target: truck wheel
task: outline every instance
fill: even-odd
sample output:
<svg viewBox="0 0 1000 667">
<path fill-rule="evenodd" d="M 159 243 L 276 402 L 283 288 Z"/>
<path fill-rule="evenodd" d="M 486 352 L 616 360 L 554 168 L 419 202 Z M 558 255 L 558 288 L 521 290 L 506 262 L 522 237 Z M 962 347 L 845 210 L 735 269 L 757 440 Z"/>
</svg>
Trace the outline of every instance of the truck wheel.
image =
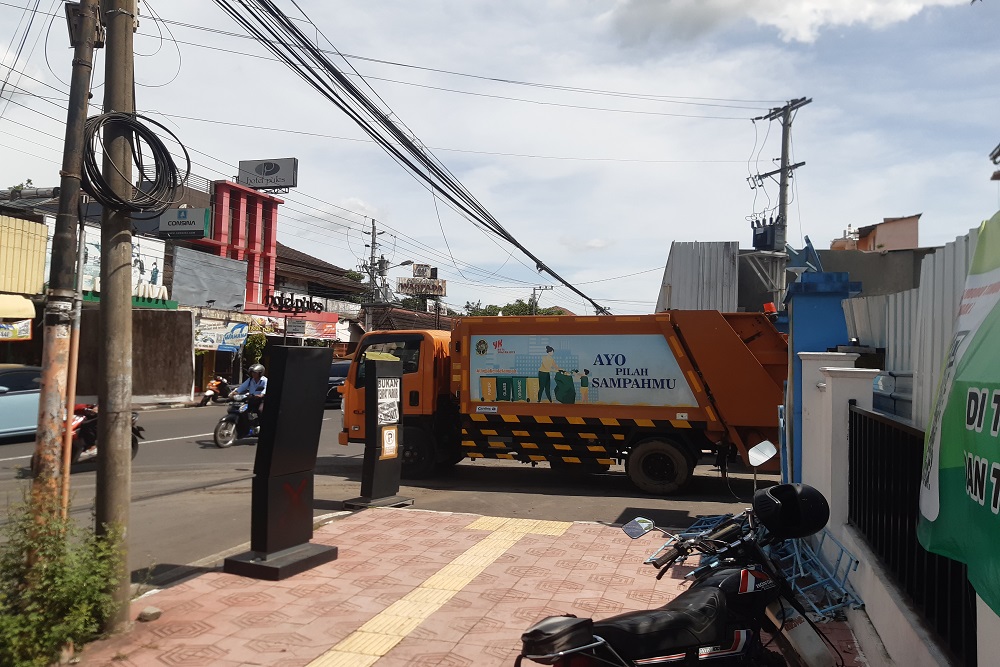
<svg viewBox="0 0 1000 667">
<path fill-rule="evenodd" d="M 402 453 L 401 475 L 403 478 L 416 479 L 426 478 L 434 473 L 437 462 L 433 442 L 421 428 L 404 427 Z"/>
<path fill-rule="evenodd" d="M 626 460 L 626 471 L 629 478 L 636 487 L 645 492 L 658 495 L 668 495 L 679 491 L 688 481 L 692 472 L 689 459 L 678 445 L 671 441 L 658 439 L 654 440 L 646 440 L 633 447 Z"/>
</svg>

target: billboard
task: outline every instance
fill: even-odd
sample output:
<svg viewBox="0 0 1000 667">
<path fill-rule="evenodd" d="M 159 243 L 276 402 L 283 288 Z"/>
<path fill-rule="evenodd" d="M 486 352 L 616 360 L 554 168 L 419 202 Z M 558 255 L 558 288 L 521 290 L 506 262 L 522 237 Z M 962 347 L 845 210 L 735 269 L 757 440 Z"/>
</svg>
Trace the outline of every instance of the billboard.
<svg viewBox="0 0 1000 667">
<path fill-rule="evenodd" d="M 431 278 L 431 269 L 430 265 L 426 264 L 412 264 L 412 276 L 416 278 Z"/>
<path fill-rule="evenodd" d="M 446 280 L 440 279 L 418 278 L 397 278 L 397 285 L 396 292 L 403 294 L 417 296 L 446 296 Z"/>
<path fill-rule="evenodd" d="M 233 352 L 238 352 L 244 343 L 249 333 L 249 325 L 243 322 L 223 323 L 214 322 L 196 326 L 194 341 L 194 349 L 215 350 Z"/>
<path fill-rule="evenodd" d="M 237 182 L 246 186 L 257 189 L 297 187 L 297 176 L 298 162 L 297 158 L 284 158 L 282 159 L 262 160 L 240 161 Z"/>
<path fill-rule="evenodd" d="M 198 239 L 207 237 L 210 223 L 210 209 L 206 208 L 195 209 L 191 208 L 179 208 L 166 210 L 159 218 L 158 233 L 161 238 L 172 238 Z"/>
</svg>

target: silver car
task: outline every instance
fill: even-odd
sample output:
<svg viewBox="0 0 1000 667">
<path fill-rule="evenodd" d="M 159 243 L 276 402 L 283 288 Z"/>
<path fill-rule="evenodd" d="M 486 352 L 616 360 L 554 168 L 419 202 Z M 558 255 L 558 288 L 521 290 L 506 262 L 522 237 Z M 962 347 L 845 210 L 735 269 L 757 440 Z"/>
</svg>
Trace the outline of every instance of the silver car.
<svg viewBox="0 0 1000 667">
<path fill-rule="evenodd" d="M 0 364 L 0 437 L 31 435 L 36 432 L 39 407 L 41 368 L 36 366 L 28 366 L 17 364 Z"/>
</svg>

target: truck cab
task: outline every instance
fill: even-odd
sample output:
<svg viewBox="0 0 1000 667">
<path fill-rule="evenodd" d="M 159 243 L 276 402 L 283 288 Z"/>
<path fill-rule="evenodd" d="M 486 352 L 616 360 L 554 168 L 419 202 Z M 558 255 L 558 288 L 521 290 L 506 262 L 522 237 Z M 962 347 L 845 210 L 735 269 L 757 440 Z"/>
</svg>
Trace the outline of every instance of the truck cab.
<svg viewBox="0 0 1000 667">
<path fill-rule="evenodd" d="M 418 478 L 429 476 L 444 457 L 441 452 L 448 450 L 437 444 L 447 424 L 450 401 L 448 397 L 450 383 L 449 332 L 432 330 L 371 331 L 361 339 L 342 389 L 343 399 L 343 428 L 339 436 L 340 445 L 365 442 L 365 398 L 366 394 L 365 359 L 397 360 L 402 363 L 402 408 L 405 418 L 402 439 L 403 477 Z"/>
</svg>

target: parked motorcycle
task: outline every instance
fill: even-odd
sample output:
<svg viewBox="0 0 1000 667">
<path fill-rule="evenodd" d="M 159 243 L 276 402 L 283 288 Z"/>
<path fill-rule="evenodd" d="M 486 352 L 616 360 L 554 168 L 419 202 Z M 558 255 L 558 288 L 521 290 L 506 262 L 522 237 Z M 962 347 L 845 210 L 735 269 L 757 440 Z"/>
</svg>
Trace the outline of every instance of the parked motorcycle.
<svg viewBox="0 0 1000 667">
<path fill-rule="evenodd" d="M 674 564 L 696 553 L 702 554 L 702 564 L 686 576 L 693 581 L 689 589 L 659 609 L 629 612 L 599 621 L 571 616 L 546 617 L 522 634 L 522 650 L 514 665 L 519 667 L 523 659 L 559 667 L 596 667 L 601 664 L 622 667 L 677 664 L 786 666 L 785 657 L 769 649 L 762 639 L 761 630 L 771 634 L 796 662 L 806 667 L 828 667 L 835 664 L 826 641 L 809 618 L 780 568 L 765 550 L 787 539 L 806 537 L 822 530 L 829 517 L 829 503 L 815 488 L 799 484 L 781 484 L 756 492 L 749 510 L 725 520 L 709 533 L 685 539 L 672 539 L 646 561 L 658 569 L 657 580 Z M 633 540 L 657 528 L 651 520 L 639 517 L 622 526 Z"/>
<path fill-rule="evenodd" d="M 215 376 L 207 385 L 206 389 L 199 404 L 201 406 L 206 406 L 210 401 L 219 402 L 227 400 L 231 390 L 227 380 L 221 376 Z"/>
<path fill-rule="evenodd" d="M 247 394 L 236 394 L 230 400 L 226 414 L 221 418 L 214 430 L 214 441 L 217 447 L 222 448 L 230 447 L 236 440 L 259 436 L 259 425 L 261 398 Z"/>
<path fill-rule="evenodd" d="M 97 438 L 98 406 L 93 404 L 75 404 L 74 409 L 74 414 L 71 424 L 72 434 L 70 463 L 73 465 L 95 459 L 98 453 L 98 447 Z M 138 412 L 131 412 L 131 459 L 135 458 L 138 452 L 139 440 L 144 438 L 144 428 L 138 425 Z M 32 473 L 37 475 L 38 471 L 37 453 L 32 456 L 30 465 Z"/>
</svg>

